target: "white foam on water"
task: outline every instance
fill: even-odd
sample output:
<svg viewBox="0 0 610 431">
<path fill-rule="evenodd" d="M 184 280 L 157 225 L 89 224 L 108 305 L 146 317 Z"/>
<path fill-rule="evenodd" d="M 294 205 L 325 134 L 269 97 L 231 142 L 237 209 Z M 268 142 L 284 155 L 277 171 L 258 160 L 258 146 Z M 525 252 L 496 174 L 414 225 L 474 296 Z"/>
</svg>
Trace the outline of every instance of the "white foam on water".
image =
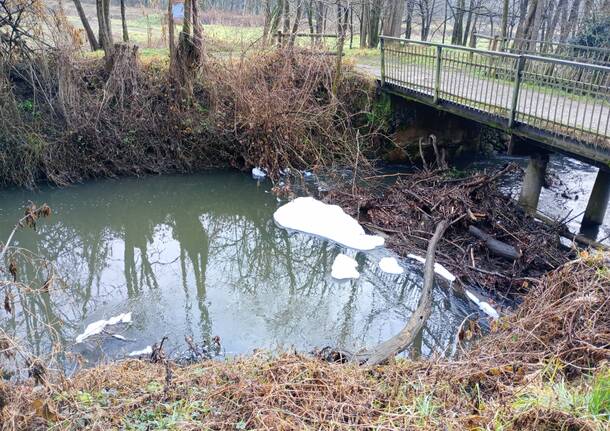
<svg viewBox="0 0 610 431">
<path fill-rule="evenodd" d="M 443 277 L 451 282 L 455 281 L 456 277 L 443 266 L 440 264 L 435 262 L 434 267 L 434 272 Z M 408 257 L 422 263 L 423 264 L 425 264 L 425 258 L 416 255 L 410 254 L 406 257 Z"/>
<path fill-rule="evenodd" d="M 359 250 L 370 250 L 384 245 L 384 239 L 379 236 L 366 234 L 363 228 L 356 220 L 345 213 L 339 206 L 326 204 L 311 197 L 300 197 L 277 209 L 273 216 L 276 223 L 282 227 L 320 236 L 331 240 L 347 247 Z"/>
<path fill-rule="evenodd" d="M 492 318 L 497 319 L 500 317 L 499 314 L 488 302 L 480 300 L 476 295 L 469 291 L 465 290 L 467 297 L 478 306 L 481 310 Z"/>
<path fill-rule="evenodd" d="M 378 264 L 382 271 L 392 274 L 401 274 L 405 271 L 399 264 L 397 260 L 393 257 L 385 257 L 380 260 Z"/>
<path fill-rule="evenodd" d="M 76 343 L 81 343 L 88 338 L 92 336 L 97 335 L 103 332 L 106 327 L 114 325 L 121 323 L 131 323 L 131 312 L 127 312 L 113 317 L 105 321 L 104 319 L 91 323 L 86 327 L 84 332 L 76 337 Z"/>
<path fill-rule="evenodd" d="M 338 254 L 333 262 L 332 267 L 331 275 L 333 278 L 341 280 L 346 279 L 355 279 L 359 278 L 360 274 L 357 269 L 358 264 L 356 260 L 344 254 Z"/>
<path fill-rule="evenodd" d="M 128 355 L 128 356 L 133 357 L 137 356 L 148 355 L 152 354 L 152 347 L 150 346 L 148 346 L 144 348 L 145 349 L 130 352 Z"/>
<path fill-rule="evenodd" d="M 254 167 L 251 172 L 253 179 L 262 179 L 266 177 L 266 173 L 263 169 L 258 167 Z"/>
</svg>

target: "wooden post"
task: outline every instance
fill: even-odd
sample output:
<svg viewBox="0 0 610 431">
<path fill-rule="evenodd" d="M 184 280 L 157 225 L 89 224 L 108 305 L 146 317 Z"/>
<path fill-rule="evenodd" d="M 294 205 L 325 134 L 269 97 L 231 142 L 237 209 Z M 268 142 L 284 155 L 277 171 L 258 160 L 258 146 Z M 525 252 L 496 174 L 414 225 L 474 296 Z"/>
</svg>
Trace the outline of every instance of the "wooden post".
<svg viewBox="0 0 610 431">
<path fill-rule="evenodd" d="M 385 84 L 385 46 L 384 39 L 382 36 L 380 40 L 381 60 L 381 71 L 380 69 L 381 75 L 381 86 L 383 87 Z"/>
<path fill-rule="evenodd" d="M 513 91 L 511 106 L 508 122 L 508 128 L 510 129 L 513 127 L 516 115 L 519 94 L 521 81 L 521 77 L 525 62 L 525 58 L 523 56 L 519 56 L 515 72 Z"/>
<path fill-rule="evenodd" d="M 435 71 L 434 94 L 434 102 L 435 104 L 439 103 L 440 96 L 441 82 L 440 83 L 441 77 L 441 62 L 442 46 L 437 44 L 436 49 Z"/>
</svg>

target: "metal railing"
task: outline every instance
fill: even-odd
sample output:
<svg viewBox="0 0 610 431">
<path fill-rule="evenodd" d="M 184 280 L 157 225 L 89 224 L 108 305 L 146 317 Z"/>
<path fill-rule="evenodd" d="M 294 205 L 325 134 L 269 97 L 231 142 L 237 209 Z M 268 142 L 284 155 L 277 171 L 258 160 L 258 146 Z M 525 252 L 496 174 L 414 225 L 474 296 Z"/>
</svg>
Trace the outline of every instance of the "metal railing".
<svg viewBox="0 0 610 431">
<path fill-rule="evenodd" d="M 597 145 L 610 149 L 610 67 L 601 66 L 537 56 L 516 54 L 388 37 L 381 37 L 381 78 L 383 86 L 387 83 L 418 96 L 425 101 L 435 104 L 448 102 L 468 110 L 488 114 L 503 121 L 507 128 L 514 128 L 523 125 L 546 132 L 558 137 L 566 137 L 580 142 Z"/>
<path fill-rule="evenodd" d="M 488 41 L 488 49 L 494 51 L 502 50 L 510 53 L 535 55 L 593 64 L 610 66 L 610 49 L 576 44 L 517 38 L 504 38 L 504 45 L 500 36 L 491 36 L 478 33 L 474 33 L 474 38 Z"/>
</svg>

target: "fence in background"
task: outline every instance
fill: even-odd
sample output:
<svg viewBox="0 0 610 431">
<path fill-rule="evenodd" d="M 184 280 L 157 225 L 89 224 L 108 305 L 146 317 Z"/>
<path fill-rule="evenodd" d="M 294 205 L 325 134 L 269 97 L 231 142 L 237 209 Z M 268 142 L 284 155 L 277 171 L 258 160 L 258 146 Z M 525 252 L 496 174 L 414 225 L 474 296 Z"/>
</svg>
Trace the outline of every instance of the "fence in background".
<svg viewBox="0 0 610 431">
<path fill-rule="evenodd" d="M 517 38 L 506 38 L 503 45 L 501 36 L 492 36 L 476 33 L 473 36 L 478 40 L 484 40 L 488 41 L 488 49 L 494 51 L 502 50 L 506 52 L 518 54 L 527 54 L 561 59 L 606 66 L 610 66 L 610 49 L 598 47 L 593 47 L 567 43 L 561 43 L 549 41 L 533 40 Z"/>
</svg>

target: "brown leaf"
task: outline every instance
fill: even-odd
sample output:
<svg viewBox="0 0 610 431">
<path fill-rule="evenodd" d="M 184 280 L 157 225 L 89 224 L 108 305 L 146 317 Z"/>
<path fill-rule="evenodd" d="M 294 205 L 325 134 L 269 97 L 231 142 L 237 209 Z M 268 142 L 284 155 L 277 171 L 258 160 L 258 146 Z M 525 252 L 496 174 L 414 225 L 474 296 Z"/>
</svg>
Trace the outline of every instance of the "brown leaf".
<svg viewBox="0 0 610 431">
<path fill-rule="evenodd" d="M 9 264 L 9 271 L 12 276 L 13 276 L 13 279 L 16 283 L 17 279 L 17 266 L 15 261 L 13 260 L 11 260 Z"/>
<path fill-rule="evenodd" d="M 33 408 L 35 409 L 37 416 L 41 417 L 49 421 L 56 422 L 59 420 L 59 416 L 54 412 L 47 402 L 40 399 L 35 399 L 32 403 Z"/>
<path fill-rule="evenodd" d="M 5 293 L 4 304 L 4 308 L 6 312 L 10 314 L 12 313 L 12 309 L 10 301 L 10 299 L 8 291 Z"/>
</svg>

